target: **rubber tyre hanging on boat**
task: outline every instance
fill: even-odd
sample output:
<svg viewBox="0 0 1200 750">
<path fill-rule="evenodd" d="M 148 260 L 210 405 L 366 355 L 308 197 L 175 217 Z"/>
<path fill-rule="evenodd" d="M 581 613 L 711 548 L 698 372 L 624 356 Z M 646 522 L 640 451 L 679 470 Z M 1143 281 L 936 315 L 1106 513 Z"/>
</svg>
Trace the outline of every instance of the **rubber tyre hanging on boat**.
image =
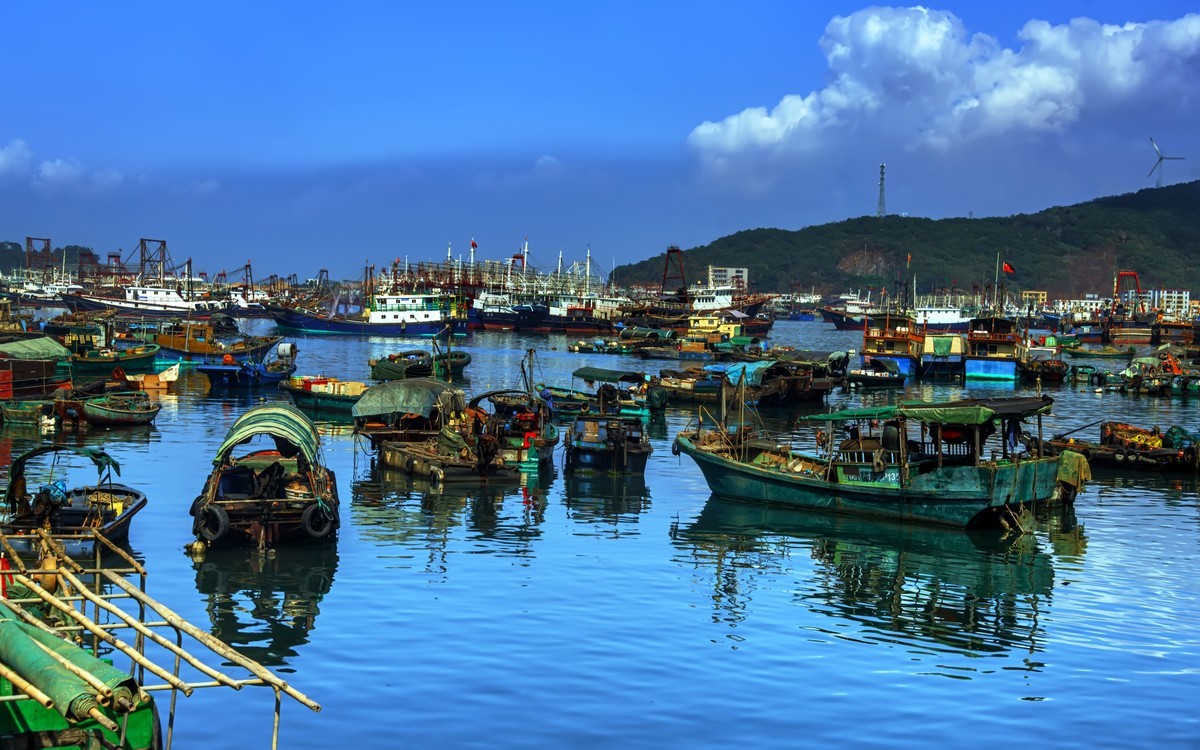
<svg viewBox="0 0 1200 750">
<path fill-rule="evenodd" d="M 304 532 L 314 539 L 321 539 L 329 535 L 337 525 L 335 517 L 326 513 L 319 503 L 312 503 L 306 507 L 302 514 L 301 521 Z"/>
<path fill-rule="evenodd" d="M 445 475 L 444 470 L 440 467 L 435 466 L 429 469 L 429 481 L 432 487 L 441 487 L 445 480 Z"/>
<path fill-rule="evenodd" d="M 672 442 L 671 451 L 673 456 L 679 456 L 681 452 L 681 448 L 678 439 Z"/>
<path fill-rule="evenodd" d="M 198 511 L 197 524 L 199 536 L 210 543 L 216 542 L 225 536 L 230 528 L 230 521 L 227 513 L 220 505 L 210 504 Z"/>
</svg>

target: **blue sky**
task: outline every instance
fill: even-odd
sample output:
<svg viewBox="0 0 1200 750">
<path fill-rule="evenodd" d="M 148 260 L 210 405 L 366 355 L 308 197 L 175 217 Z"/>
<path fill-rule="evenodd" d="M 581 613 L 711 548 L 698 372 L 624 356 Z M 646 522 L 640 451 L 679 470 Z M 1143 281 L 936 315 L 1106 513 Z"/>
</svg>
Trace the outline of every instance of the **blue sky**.
<svg viewBox="0 0 1200 750">
<path fill-rule="evenodd" d="M 795 2 L 699 2 L 682 3 L 357 3 L 334 7 L 326 3 L 8 3 L 0 9 L 5 61 L 0 79 L 0 239 L 22 241 L 26 234 L 107 251 L 133 249 L 139 237 L 166 239 L 176 261 L 188 257 L 211 274 L 252 261 L 256 274 L 356 276 L 364 263 L 465 256 L 474 237 L 481 257 L 504 258 L 527 239 L 535 265 L 581 259 L 587 247 L 602 266 L 646 258 L 673 244 L 688 248 L 749 227 L 799 228 L 876 212 L 879 162 L 887 162 L 887 210 L 928 217 L 1010 215 L 1154 186 L 1152 135 L 1166 153 L 1187 158 L 1165 163 L 1164 184 L 1200 178 L 1200 17 L 1188 2 L 948 2 L 924 7 Z"/>
</svg>

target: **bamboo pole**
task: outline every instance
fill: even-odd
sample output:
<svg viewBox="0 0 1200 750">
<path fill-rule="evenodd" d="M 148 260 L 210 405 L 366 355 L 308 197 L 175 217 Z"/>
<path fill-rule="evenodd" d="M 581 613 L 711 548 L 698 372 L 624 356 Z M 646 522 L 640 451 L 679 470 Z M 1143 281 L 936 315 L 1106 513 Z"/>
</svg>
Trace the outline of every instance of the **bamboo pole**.
<svg viewBox="0 0 1200 750">
<path fill-rule="evenodd" d="M 216 653 L 234 662 L 264 680 L 267 684 L 278 688 L 317 713 L 322 709 L 319 704 L 293 688 L 257 662 L 241 654 L 210 634 L 201 630 L 146 594 L 142 594 L 151 608 L 173 626 L 191 636 Z M 101 571 L 103 575 L 119 587 L 136 596 L 140 593 L 123 578 L 109 571 Z"/>
<path fill-rule="evenodd" d="M 119 619 L 135 631 L 175 655 L 182 658 L 194 667 L 208 676 L 230 687 L 241 689 L 235 681 L 208 666 L 179 646 L 155 632 L 132 616 L 98 596 L 80 588 L 82 595 Z M 61 570 L 60 574 L 66 577 L 79 589 L 81 584 L 73 575 Z"/>
<path fill-rule="evenodd" d="M 53 700 L 46 694 L 2 663 L 0 663 L 0 676 L 12 683 L 13 687 L 24 693 L 47 709 L 54 708 Z"/>
<path fill-rule="evenodd" d="M 33 643 L 61 666 L 88 684 L 91 688 L 99 693 L 102 701 L 111 701 L 113 691 L 93 674 L 87 670 L 76 665 L 61 654 L 55 651 L 34 638 Z"/>
<path fill-rule="evenodd" d="M 29 588 L 41 598 L 69 616 L 95 636 L 128 656 L 143 667 L 189 696 L 193 690 L 187 683 L 163 669 L 119 639 L 107 632 L 99 625 L 60 600 L 27 577 L 18 575 L 17 580 Z"/>
</svg>

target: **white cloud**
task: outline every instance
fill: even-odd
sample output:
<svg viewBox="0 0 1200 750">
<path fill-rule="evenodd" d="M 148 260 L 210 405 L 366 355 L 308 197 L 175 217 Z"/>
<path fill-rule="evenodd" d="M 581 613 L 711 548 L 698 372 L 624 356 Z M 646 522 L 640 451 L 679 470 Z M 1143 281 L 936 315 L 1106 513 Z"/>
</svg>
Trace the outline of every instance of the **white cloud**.
<svg viewBox="0 0 1200 750">
<path fill-rule="evenodd" d="M 717 122 L 704 122 L 693 129 L 687 141 L 704 166 L 715 170 L 751 167 L 780 154 L 816 152 L 837 141 L 869 135 L 907 149 L 930 148 L 945 150 L 1002 135 L 1059 132 L 1088 118 L 1124 115 L 1133 107 L 1170 106 L 1183 111 L 1200 107 L 1200 99 L 1191 92 L 1200 76 L 1200 15 L 1192 14 L 1173 21 L 1105 25 L 1090 19 L 1076 19 L 1057 27 L 1043 21 L 1030 21 L 1019 31 L 1020 49 L 1005 49 L 991 36 L 970 33 L 953 13 L 923 8 L 874 8 L 831 20 L 820 43 L 829 65 L 829 85 L 805 95 L 787 94 L 774 108 L 752 107 Z"/>
<path fill-rule="evenodd" d="M 56 159 L 41 162 L 35 170 L 34 183 L 37 187 L 50 190 L 72 187 L 79 183 L 84 174 L 82 166 L 74 159 Z"/>
<path fill-rule="evenodd" d="M 33 160 L 33 154 L 26 142 L 20 139 L 11 139 L 7 146 L 0 147 L 0 176 L 25 174 Z"/>
<path fill-rule="evenodd" d="M 558 182 L 566 176 L 566 165 L 556 157 L 549 155 L 541 155 L 532 164 L 522 170 L 503 173 L 487 172 L 478 176 L 475 181 L 477 186 L 483 188 L 516 188 L 551 185 Z"/>
</svg>

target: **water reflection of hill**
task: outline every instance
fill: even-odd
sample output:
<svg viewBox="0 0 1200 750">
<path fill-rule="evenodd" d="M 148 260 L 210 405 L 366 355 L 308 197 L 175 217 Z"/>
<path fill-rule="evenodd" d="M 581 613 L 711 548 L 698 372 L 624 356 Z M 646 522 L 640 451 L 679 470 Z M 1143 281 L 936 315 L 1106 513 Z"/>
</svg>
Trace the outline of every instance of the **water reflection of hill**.
<svg viewBox="0 0 1200 750">
<path fill-rule="evenodd" d="M 250 657 L 270 667 L 286 666 L 297 653 L 297 648 L 307 642 L 319 611 L 319 604 L 331 588 L 338 564 L 338 552 L 334 543 L 281 546 L 268 556 L 249 549 L 209 549 L 203 560 L 194 562 L 197 590 L 207 598 L 207 609 L 215 636 Z"/>
<path fill-rule="evenodd" d="M 760 576 L 804 570 L 793 558 L 800 552 L 813 560 L 814 570 L 795 592 L 796 602 L 816 613 L 829 615 L 832 622 L 855 622 L 861 627 L 854 631 L 815 628 L 830 637 L 882 644 L 907 643 L 940 651 L 972 653 L 1002 653 L 1014 649 L 1038 651 L 1043 647 L 1045 616 L 1054 583 L 1053 558 L 1035 535 L 977 535 L 955 530 L 900 525 L 754 505 L 712 497 L 692 525 L 673 530 L 676 543 L 699 567 L 712 568 L 714 620 L 736 622 L 744 619 Z M 1069 522 L 1056 524 L 1052 545 L 1083 554 L 1081 531 Z M 1074 546 L 1063 541 L 1063 536 L 1080 538 Z"/>
<path fill-rule="evenodd" d="M 544 520 L 546 490 L 554 480 L 554 473 L 524 483 L 448 483 L 433 487 L 427 480 L 414 478 L 402 472 L 376 468 L 370 476 L 353 484 L 351 514 L 360 537 L 380 545 L 407 547 L 424 551 L 427 558 L 426 570 L 444 570 L 446 553 L 455 539 L 465 536 L 467 542 L 477 545 L 473 550 L 503 554 L 528 555 L 533 542 L 542 536 L 540 526 Z"/>
<path fill-rule="evenodd" d="M 564 502 L 572 519 L 580 523 L 611 527 L 612 535 L 627 534 L 636 530 L 640 514 L 650 508 L 650 491 L 644 476 L 589 476 L 569 475 L 564 478 Z"/>
</svg>

